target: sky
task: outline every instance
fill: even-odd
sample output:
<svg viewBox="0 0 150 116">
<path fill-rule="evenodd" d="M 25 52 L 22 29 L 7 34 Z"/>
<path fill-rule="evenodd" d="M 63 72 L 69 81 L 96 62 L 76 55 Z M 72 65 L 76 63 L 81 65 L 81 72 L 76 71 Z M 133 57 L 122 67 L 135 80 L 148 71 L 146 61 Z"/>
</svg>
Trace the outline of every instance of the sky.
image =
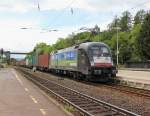
<svg viewBox="0 0 150 116">
<path fill-rule="evenodd" d="M 142 9 L 149 10 L 150 6 L 150 0 L 0 0 L 0 48 L 3 48 L 4 50 L 8 50 L 16 52 L 30 52 L 37 43 L 44 42 L 51 45 L 55 43 L 58 39 L 62 37 L 66 37 L 73 32 L 79 32 L 80 27 L 86 27 L 90 28 L 95 26 L 96 24 L 103 30 L 107 29 L 107 25 L 112 21 L 115 16 L 121 16 L 121 12 L 128 10 L 134 15 L 138 10 Z M 49 30 L 58 30 L 56 31 L 47 31 Z M 26 29 L 20 29 L 22 28 L 28 28 Z"/>
</svg>

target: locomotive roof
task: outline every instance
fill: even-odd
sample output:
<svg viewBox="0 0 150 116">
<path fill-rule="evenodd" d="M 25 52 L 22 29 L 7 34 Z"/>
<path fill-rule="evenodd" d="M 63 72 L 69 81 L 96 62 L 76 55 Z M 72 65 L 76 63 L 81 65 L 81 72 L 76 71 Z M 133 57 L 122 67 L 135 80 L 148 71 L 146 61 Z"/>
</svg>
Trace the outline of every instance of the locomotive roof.
<svg viewBox="0 0 150 116">
<path fill-rule="evenodd" d="M 79 45 L 79 49 L 81 47 L 87 47 L 93 45 L 100 45 L 107 46 L 107 45 L 101 42 L 85 42 L 87 43 L 82 43 Z"/>
<path fill-rule="evenodd" d="M 86 49 L 88 49 L 89 46 L 96 45 L 106 46 L 109 47 L 107 45 L 101 42 L 87 42 L 85 43 L 81 43 L 81 44 L 70 47 L 59 50 L 57 50 L 58 53 L 63 51 L 63 52 L 67 51 L 71 51 L 76 50 L 81 48 Z"/>
</svg>

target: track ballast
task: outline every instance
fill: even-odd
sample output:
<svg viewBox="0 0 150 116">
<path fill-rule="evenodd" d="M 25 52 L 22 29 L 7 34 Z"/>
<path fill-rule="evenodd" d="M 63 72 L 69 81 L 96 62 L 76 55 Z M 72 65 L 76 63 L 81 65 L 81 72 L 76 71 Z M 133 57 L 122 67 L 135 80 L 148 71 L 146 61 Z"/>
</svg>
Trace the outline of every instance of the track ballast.
<svg viewBox="0 0 150 116">
<path fill-rule="evenodd" d="M 48 93 L 52 94 L 60 100 L 67 104 L 68 104 L 78 110 L 81 114 L 91 116 L 126 116 L 139 116 L 139 115 L 132 112 L 126 110 L 113 105 L 100 100 L 94 98 L 84 94 L 71 89 L 63 86 L 54 82 L 52 82 L 49 80 L 35 76 L 28 72 L 23 70 L 20 70 L 26 78 L 27 78 L 33 82 L 41 88 Z"/>
</svg>

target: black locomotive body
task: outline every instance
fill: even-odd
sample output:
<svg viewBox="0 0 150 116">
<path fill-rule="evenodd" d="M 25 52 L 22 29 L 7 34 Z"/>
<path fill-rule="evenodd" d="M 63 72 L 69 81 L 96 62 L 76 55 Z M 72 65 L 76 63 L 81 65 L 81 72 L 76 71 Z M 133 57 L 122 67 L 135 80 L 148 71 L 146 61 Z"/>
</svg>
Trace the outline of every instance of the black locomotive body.
<svg viewBox="0 0 150 116">
<path fill-rule="evenodd" d="M 97 81 L 101 81 L 105 82 L 109 80 L 111 78 L 115 77 L 117 72 L 116 69 L 116 67 L 114 66 L 112 57 L 111 52 L 109 48 L 106 44 L 99 42 L 85 42 L 87 43 L 82 43 L 78 45 L 68 48 L 60 50 L 51 54 L 50 57 L 51 57 L 49 65 L 49 69 L 54 71 L 57 73 L 65 74 L 69 74 L 73 76 L 75 78 L 83 78 L 88 80 Z"/>
</svg>

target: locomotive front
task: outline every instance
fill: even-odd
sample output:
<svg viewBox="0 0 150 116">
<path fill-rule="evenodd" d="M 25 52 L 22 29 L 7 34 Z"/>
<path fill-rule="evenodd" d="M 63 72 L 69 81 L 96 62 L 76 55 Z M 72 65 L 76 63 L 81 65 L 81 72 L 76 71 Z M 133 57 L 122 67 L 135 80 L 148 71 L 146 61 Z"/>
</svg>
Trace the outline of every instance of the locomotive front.
<svg viewBox="0 0 150 116">
<path fill-rule="evenodd" d="M 105 78 L 100 78 L 102 79 L 106 79 L 107 76 L 108 77 L 115 77 L 116 75 L 116 67 L 114 66 L 112 57 L 111 52 L 109 48 L 106 44 L 98 42 L 94 42 L 96 43 L 89 44 L 88 47 L 87 52 L 89 59 L 90 67 L 89 71 L 91 75 L 95 76 L 97 79 L 97 76 L 105 77 Z"/>
</svg>

